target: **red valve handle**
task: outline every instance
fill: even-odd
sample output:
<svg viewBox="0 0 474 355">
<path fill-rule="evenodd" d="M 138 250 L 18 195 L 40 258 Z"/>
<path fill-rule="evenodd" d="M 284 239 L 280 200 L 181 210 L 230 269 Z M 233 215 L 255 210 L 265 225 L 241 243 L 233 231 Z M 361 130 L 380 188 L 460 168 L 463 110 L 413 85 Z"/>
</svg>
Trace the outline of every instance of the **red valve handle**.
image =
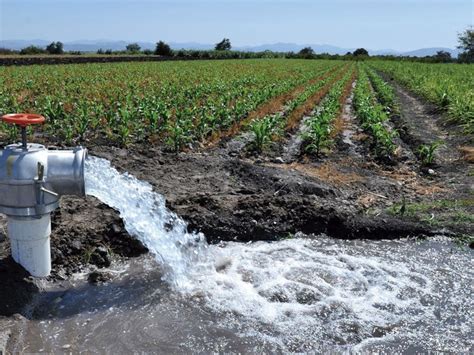
<svg viewBox="0 0 474 355">
<path fill-rule="evenodd" d="M 45 122 L 45 118 L 43 116 L 36 114 L 19 113 L 15 114 L 7 114 L 2 116 L 1 119 L 5 122 L 11 124 L 15 124 L 24 127 L 35 124 L 41 124 Z"/>
</svg>

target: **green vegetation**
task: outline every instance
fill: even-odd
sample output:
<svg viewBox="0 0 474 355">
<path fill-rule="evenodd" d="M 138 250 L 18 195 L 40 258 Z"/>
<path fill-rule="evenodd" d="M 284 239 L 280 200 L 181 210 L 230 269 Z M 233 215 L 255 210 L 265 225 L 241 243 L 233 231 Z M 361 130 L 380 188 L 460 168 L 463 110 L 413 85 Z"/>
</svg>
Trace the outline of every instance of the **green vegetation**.
<svg viewBox="0 0 474 355">
<path fill-rule="evenodd" d="M 13 67 L 0 67 L 0 112 L 35 112 L 47 116 L 47 123 L 42 129 L 44 134 L 64 144 L 72 144 L 104 138 L 113 144 L 126 145 L 137 142 L 161 142 L 173 151 L 178 151 L 191 144 L 203 142 L 238 123 L 262 105 L 281 95 L 286 95 L 299 87 L 298 93 L 286 101 L 283 112 L 271 114 L 272 117 L 255 117 L 253 122 L 265 118 L 263 123 L 251 122 L 250 129 L 254 134 L 256 150 L 261 151 L 267 143 L 288 129 L 288 122 L 298 120 L 311 109 L 311 101 L 320 101 L 327 93 L 327 98 L 321 102 L 321 107 L 308 122 L 310 129 L 304 137 L 308 151 L 318 154 L 330 143 L 331 122 L 340 108 L 337 98 L 341 93 L 341 82 L 349 77 L 351 63 L 340 61 L 273 60 L 224 61 L 123 63 Z M 473 101 L 474 75 L 469 65 L 441 65 L 373 61 L 358 64 L 360 74 L 354 96 L 354 108 L 363 128 L 372 138 L 374 152 L 380 157 L 391 157 L 395 148 L 393 141 L 395 134 L 387 124 L 388 117 L 396 108 L 393 89 L 380 78 L 374 69 L 384 71 L 400 80 L 401 84 L 416 83 L 424 90 L 431 90 L 449 112 L 458 112 L 467 128 L 473 129 Z M 420 158 L 427 164 L 432 163 L 437 145 L 420 147 Z M 15 128 L 0 123 L 0 133 L 11 138 L 17 135 Z M 156 48 L 164 52 L 170 48 L 163 42 L 158 42 Z"/>
<path fill-rule="evenodd" d="M 435 152 L 438 147 L 442 145 L 442 142 L 437 141 L 430 144 L 424 144 L 420 145 L 417 152 L 420 159 L 423 165 L 428 166 L 433 164 L 435 157 Z"/>
<path fill-rule="evenodd" d="M 390 159 L 394 152 L 396 147 L 393 140 L 397 134 L 386 125 L 389 118 L 386 107 L 377 102 L 376 96 L 371 86 L 366 70 L 365 66 L 359 64 L 359 75 L 356 87 L 354 91 L 354 98 L 353 102 L 355 111 L 362 124 L 362 128 L 369 133 L 373 141 L 373 149 L 375 153 L 379 158 Z"/>
<path fill-rule="evenodd" d="M 474 66 L 466 64 L 431 64 L 388 61 L 374 61 L 369 64 L 376 69 L 386 73 L 415 93 L 425 98 L 429 101 L 435 104 L 442 110 L 446 112 L 452 121 L 463 125 L 467 133 L 474 134 Z"/>
<path fill-rule="evenodd" d="M 215 50 L 218 51 L 226 51 L 231 50 L 232 46 L 230 41 L 228 38 L 224 38 L 224 39 L 215 45 Z"/>
<path fill-rule="evenodd" d="M 370 68 L 366 68 L 368 76 L 370 80 L 371 84 L 375 91 L 377 99 L 381 104 L 385 106 L 387 112 L 397 111 L 395 101 L 395 94 L 393 88 L 382 79 L 375 71 Z"/>
<path fill-rule="evenodd" d="M 63 47 L 63 43 L 58 41 L 59 42 L 53 42 L 49 44 L 46 48 L 46 51 L 50 54 L 63 54 L 64 52 Z"/>
<path fill-rule="evenodd" d="M 353 52 L 353 56 L 358 57 L 367 57 L 369 54 L 367 50 L 363 48 L 359 48 L 357 49 Z"/>
<path fill-rule="evenodd" d="M 471 211 L 474 207 L 474 200 L 470 199 L 450 200 L 440 200 L 428 202 L 408 203 L 404 204 L 402 203 L 393 205 L 388 210 L 388 214 L 401 216 L 400 210 L 404 206 L 404 212 L 402 217 L 419 220 L 434 226 L 444 226 L 450 224 L 458 225 L 459 224 L 472 225 L 474 222 L 474 216 Z"/>
<path fill-rule="evenodd" d="M 303 108 L 305 104 L 314 106 L 316 104 L 308 101 L 313 95 L 321 91 L 324 87 L 327 84 L 334 80 L 341 73 L 337 71 L 332 73 L 325 78 L 317 81 L 306 87 L 303 92 L 287 102 L 285 106 L 284 112 L 280 112 L 267 116 L 262 119 L 257 119 L 252 122 L 251 129 L 254 134 L 254 139 L 252 143 L 258 153 L 262 152 L 263 147 L 272 140 L 272 137 L 278 137 L 284 132 L 289 119 L 294 115 L 298 116 L 297 119 L 300 120 L 305 112 L 297 112 L 298 109 Z M 312 109 L 313 107 L 308 108 Z"/>
<path fill-rule="evenodd" d="M 311 116 L 306 121 L 307 131 L 302 134 L 305 150 L 307 152 L 319 155 L 323 148 L 329 147 L 331 141 L 330 137 L 333 129 L 333 122 L 341 112 L 342 106 L 342 101 L 345 87 L 353 81 L 349 80 L 352 78 L 352 71 L 348 71 L 342 79 L 330 90 L 328 94 Z"/>
<path fill-rule="evenodd" d="M 462 50 L 462 53 L 459 54 L 459 61 L 467 63 L 474 63 L 474 30 L 472 27 L 467 29 L 463 32 L 459 34 L 458 38 L 459 44 L 458 49 Z"/>
<path fill-rule="evenodd" d="M 19 53 L 21 55 L 35 55 L 46 54 L 47 52 L 45 49 L 37 46 L 31 45 L 20 50 Z M 15 53 L 10 53 L 13 54 Z"/>
<path fill-rule="evenodd" d="M 298 53 L 298 55 L 305 59 L 313 59 L 315 54 L 314 50 L 310 47 L 303 47 Z"/>
<path fill-rule="evenodd" d="M 276 130 L 281 114 L 271 116 L 267 116 L 262 119 L 251 121 L 250 129 L 254 136 L 252 143 L 253 147 L 257 153 L 262 153 L 264 148 L 271 140 L 272 135 L 275 134 Z"/>
<path fill-rule="evenodd" d="M 172 56 L 173 54 L 173 52 L 168 44 L 162 41 L 159 41 L 156 45 L 156 47 L 154 53 L 155 55 L 168 56 Z"/>
<path fill-rule="evenodd" d="M 206 61 L 192 62 L 124 63 L 14 67 L 0 67 L 0 112 L 36 112 L 47 116 L 47 122 L 42 129 L 44 133 L 64 144 L 71 144 L 103 137 L 112 143 L 123 145 L 151 140 L 164 142 L 173 150 L 182 149 L 186 144 L 205 140 L 213 134 L 226 129 L 247 116 L 253 110 L 277 96 L 288 92 L 300 85 L 304 85 L 332 68 L 342 66 L 342 62 L 332 61 L 309 61 L 261 60 L 233 61 L 217 62 Z M 2 123 L 0 133 L 9 134 L 11 129 Z"/>
<path fill-rule="evenodd" d="M 131 43 L 126 46 L 126 52 L 132 54 L 138 54 L 140 52 L 141 48 L 137 43 Z"/>
</svg>

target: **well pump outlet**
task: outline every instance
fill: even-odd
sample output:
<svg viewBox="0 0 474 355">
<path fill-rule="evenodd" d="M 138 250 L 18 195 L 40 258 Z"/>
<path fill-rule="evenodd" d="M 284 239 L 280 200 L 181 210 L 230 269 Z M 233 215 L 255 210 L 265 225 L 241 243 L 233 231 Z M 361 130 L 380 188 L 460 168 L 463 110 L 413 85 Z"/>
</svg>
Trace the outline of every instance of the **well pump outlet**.
<svg viewBox="0 0 474 355">
<path fill-rule="evenodd" d="M 2 120 L 8 123 L 15 124 L 22 128 L 22 143 L 9 145 L 0 151 L 0 213 L 7 215 L 8 223 L 8 234 L 11 244 L 12 257 L 15 261 L 23 266 L 32 276 L 39 277 L 49 276 L 51 269 L 50 236 L 51 232 L 51 218 L 50 213 L 59 206 L 60 196 L 67 195 L 85 196 L 84 168 L 87 150 L 81 147 L 77 147 L 72 150 L 48 150 L 45 146 L 37 144 L 27 144 L 26 139 L 26 125 L 44 123 L 44 118 L 38 115 L 26 114 L 3 115 Z"/>
</svg>

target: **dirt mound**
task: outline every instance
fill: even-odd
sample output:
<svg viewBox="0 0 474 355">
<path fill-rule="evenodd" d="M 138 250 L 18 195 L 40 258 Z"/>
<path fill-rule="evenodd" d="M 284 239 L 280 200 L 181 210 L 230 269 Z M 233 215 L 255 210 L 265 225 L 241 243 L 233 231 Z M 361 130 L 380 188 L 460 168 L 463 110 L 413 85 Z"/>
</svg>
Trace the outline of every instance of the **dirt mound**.
<svg viewBox="0 0 474 355">
<path fill-rule="evenodd" d="M 125 229 L 124 224 L 117 211 L 102 203 L 93 197 L 81 198 L 66 197 L 61 200 L 60 208 L 52 214 L 52 228 L 51 245 L 53 269 L 53 277 L 65 277 L 79 271 L 86 265 L 92 265 L 96 267 L 109 267 L 114 257 L 135 257 L 147 252 L 146 248 L 136 239 L 130 236 Z"/>
</svg>

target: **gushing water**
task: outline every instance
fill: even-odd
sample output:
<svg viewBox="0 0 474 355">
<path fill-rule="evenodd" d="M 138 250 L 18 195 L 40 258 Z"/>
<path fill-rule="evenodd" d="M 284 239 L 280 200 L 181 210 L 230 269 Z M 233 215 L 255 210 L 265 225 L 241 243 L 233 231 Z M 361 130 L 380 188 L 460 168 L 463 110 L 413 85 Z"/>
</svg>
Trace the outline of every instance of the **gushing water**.
<svg viewBox="0 0 474 355">
<path fill-rule="evenodd" d="M 264 349 L 291 351 L 361 351 L 365 350 L 410 351 L 441 351 L 468 352 L 473 350 L 473 311 L 471 306 L 473 290 L 472 252 L 456 249 L 448 240 L 442 238 L 420 243 L 412 240 L 388 241 L 342 241 L 320 236 L 316 238 L 301 237 L 272 243 L 262 242 L 248 244 L 234 243 L 208 245 L 202 235 L 188 233 L 184 221 L 166 209 L 164 198 L 153 191 L 152 187 L 128 174 L 119 174 L 106 160 L 90 157 L 87 163 L 87 192 L 120 211 L 128 231 L 146 245 L 165 269 L 165 279 L 172 285 L 177 297 L 187 304 L 195 305 L 196 314 L 205 309 L 212 322 L 205 323 L 201 317 L 199 329 L 206 334 L 216 334 L 224 328 L 238 334 L 244 339 L 255 339 L 270 346 Z M 153 292 L 144 292 L 149 295 L 134 301 L 143 303 L 143 313 L 129 311 L 127 317 L 141 323 L 162 309 Z M 213 344 L 223 343 L 221 350 L 226 350 L 226 342 L 214 335 L 214 339 L 206 339 Z M 205 351 L 216 350 L 195 341 Z"/>
<path fill-rule="evenodd" d="M 207 263 L 198 262 L 198 258 L 205 259 L 207 246 L 202 234 L 187 233 L 185 222 L 166 208 L 164 199 L 161 195 L 154 193 L 151 185 L 141 181 L 126 173 L 121 175 L 116 169 L 112 168 L 109 161 L 94 157 L 89 157 L 86 163 L 87 174 L 86 179 L 86 191 L 88 195 L 93 195 L 103 202 L 119 211 L 129 233 L 139 239 L 157 257 L 159 262 L 165 269 L 165 279 L 169 282 L 178 286 L 184 288 L 191 272 L 195 270 L 197 266 L 204 267 Z"/>
</svg>

